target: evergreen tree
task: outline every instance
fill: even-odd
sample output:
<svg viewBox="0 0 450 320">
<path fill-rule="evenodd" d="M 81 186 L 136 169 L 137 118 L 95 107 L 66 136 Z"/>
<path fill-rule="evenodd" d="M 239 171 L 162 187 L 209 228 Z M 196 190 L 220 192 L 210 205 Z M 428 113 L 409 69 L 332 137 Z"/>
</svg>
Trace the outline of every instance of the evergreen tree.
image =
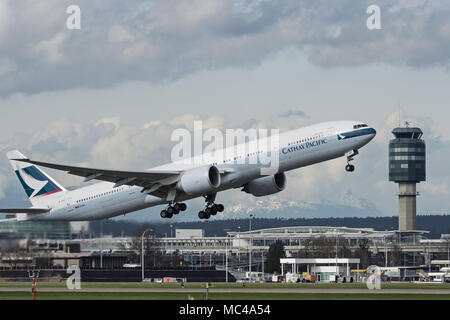
<svg viewBox="0 0 450 320">
<path fill-rule="evenodd" d="M 281 273 L 281 269 L 280 258 L 281 258 L 285 257 L 284 246 L 281 241 L 277 240 L 277 241 L 270 245 L 267 255 L 267 268 L 269 273 L 275 273 L 273 272 Z"/>
<path fill-rule="evenodd" d="M 358 244 L 359 248 L 357 249 L 355 253 L 355 257 L 360 259 L 360 267 L 364 269 L 371 265 L 372 264 L 371 260 L 371 256 L 369 240 L 367 239 L 359 239 Z"/>
</svg>

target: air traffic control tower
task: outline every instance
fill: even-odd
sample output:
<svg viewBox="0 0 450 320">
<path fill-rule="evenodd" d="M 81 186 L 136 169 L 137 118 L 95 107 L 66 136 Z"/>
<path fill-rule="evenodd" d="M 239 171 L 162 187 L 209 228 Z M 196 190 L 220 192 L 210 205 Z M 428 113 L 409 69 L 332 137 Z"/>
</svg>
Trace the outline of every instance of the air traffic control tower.
<svg viewBox="0 0 450 320">
<path fill-rule="evenodd" d="M 399 202 L 399 231 L 416 230 L 416 197 L 418 194 L 416 190 L 416 184 L 426 180 L 425 173 L 426 169 L 425 154 L 425 142 L 421 138 L 423 134 L 422 129 L 415 127 L 408 127 L 408 123 L 405 127 L 394 128 L 392 132 L 396 138 L 389 141 L 389 181 L 393 181 L 399 185 L 399 190 L 398 194 Z"/>
</svg>

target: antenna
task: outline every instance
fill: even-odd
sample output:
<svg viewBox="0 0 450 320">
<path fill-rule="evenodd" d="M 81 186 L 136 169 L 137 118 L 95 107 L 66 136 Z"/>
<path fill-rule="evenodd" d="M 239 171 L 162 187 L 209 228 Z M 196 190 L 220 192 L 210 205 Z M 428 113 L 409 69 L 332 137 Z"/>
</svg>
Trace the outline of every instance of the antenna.
<svg viewBox="0 0 450 320">
<path fill-rule="evenodd" d="M 399 101 L 398 104 L 398 117 L 397 121 L 398 119 L 397 127 L 400 127 L 401 125 L 401 105 Z"/>
</svg>

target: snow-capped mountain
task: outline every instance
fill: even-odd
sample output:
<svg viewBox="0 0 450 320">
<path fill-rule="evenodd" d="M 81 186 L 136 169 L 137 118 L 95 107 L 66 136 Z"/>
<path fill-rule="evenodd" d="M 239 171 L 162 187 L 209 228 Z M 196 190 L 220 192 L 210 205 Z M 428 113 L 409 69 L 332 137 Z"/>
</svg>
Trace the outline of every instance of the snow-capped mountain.
<svg viewBox="0 0 450 320">
<path fill-rule="evenodd" d="M 288 200 L 276 195 L 258 198 L 248 195 L 244 195 L 244 197 L 230 197 L 223 202 L 225 206 L 225 211 L 216 215 L 213 219 L 235 219 L 248 218 L 250 213 L 259 218 L 317 218 L 340 217 L 354 217 L 383 216 L 384 214 L 378 209 L 374 203 L 365 198 L 357 197 L 348 189 L 336 201 L 326 200 L 315 202 L 309 202 L 301 200 Z M 197 212 L 203 209 L 204 205 L 204 201 L 200 200 L 195 200 L 189 203 L 187 211 L 179 215 L 174 217 L 174 221 L 191 221 L 198 220 Z M 159 211 L 163 208 L 160 206 L 145 210 L 146 214 L 143 212 L 132 213 L 119 219 L 153 220 L 160 221 Z"/>
<path fill-rule="evenodd" d="M 233 218 L 242 218 L 247 217 L 251 213 L 260 218 L 272 218 L 276 217 L 295 218 L 314 218 L 337 217 L 355 217 L 378 216 L 384 216 L 370 200 L 362 198 L 355 198 L 351 193 L 347 193 L 345 197 L 339 202 L 325 201 L 317 203 L 306 202 L 301 200 L 295 201 L 282 199 L 276 196 L 267 197 L 259 199 L 255 199 L 244 204 L 240 203 L 234 204 L 228 204 L 225 212 L 217 214 L 216 218 L 228 219 Z"/>
</svg>

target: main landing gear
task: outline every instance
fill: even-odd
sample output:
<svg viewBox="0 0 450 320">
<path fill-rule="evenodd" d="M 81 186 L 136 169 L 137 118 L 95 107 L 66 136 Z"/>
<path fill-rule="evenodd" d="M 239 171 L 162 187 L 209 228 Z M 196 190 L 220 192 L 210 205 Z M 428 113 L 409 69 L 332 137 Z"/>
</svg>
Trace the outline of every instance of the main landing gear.
<svg viewBox="0 0 450 320">
<path fill-rule="evenodd" d="M 205 200 L 207 204 L 204 210 L 199 212 L 198 215 L 200 219 L 208 219 L 212 216 L 216 215 L 218 211 L 219 212 L 223 212 L 225 207 L 221 204 L 215 204 L 214 202 L 216 193 L 212 195 L 209 195 L 205 196 Z"/>
<path fill-rule="evenodd" d="M 160 216 L 163 218 L 172 218 L 174 214 L 175 215 L 179 214 L 180 211 L 184 211 L 188 208 L 187 207 L 185 203 L 176 203 L 173 205 L 169 205 L 166 209 L 161 211 Z"/>
<path fill-rule="evenodd" d="M 357 155 L 359 153 L 358 150 L 352 150 L 346 153 L 347 161 L 347 165 L 345 166 L 345 170 L 348 172 L 353 172 L 355 169 L 354 165 L 350 164 L 350 162 L 354 160 L 353 157 Z"/>
</svg>

